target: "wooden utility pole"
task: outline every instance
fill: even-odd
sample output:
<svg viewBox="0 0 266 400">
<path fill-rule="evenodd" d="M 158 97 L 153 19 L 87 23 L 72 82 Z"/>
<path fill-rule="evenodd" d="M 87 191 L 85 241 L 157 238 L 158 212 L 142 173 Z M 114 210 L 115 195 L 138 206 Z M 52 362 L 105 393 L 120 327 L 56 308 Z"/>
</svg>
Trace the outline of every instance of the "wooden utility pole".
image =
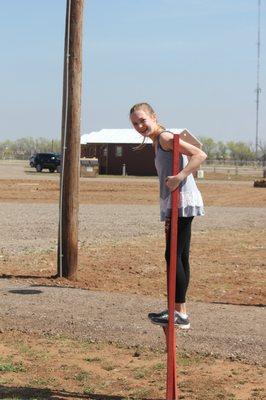
<svg viewBox="0 0 266 400">
<path fill-rule="evenodd" d="M 66 11 L 66 20 L 64 62 L 63 93 L 62 118 L 61 151 L 62 156 L 61 160 L 59 226 L 58 257 L 58 276 L 62 276 L 73 280 L 76 279 L 78 254 L 78 213 L 79 203 L 78 199 L 79 191 L 80 159 L 80 125 L 81 103 L 82 65 L 82 32 L 84 0 L 67 0 Z"/>
</svg>

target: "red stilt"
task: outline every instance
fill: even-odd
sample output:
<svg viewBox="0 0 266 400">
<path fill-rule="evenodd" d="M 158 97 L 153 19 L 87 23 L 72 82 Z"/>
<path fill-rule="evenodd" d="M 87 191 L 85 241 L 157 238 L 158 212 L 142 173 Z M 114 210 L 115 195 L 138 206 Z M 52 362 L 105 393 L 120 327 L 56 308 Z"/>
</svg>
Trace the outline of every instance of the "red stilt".
<svg viewBox="0 0 266 400">
<path fill-rule="evenodd" d="M 179 187 L 171 194 L 172 203 L 171 220 L 170 258 L 170 267 L 168 285 L 168 299 L 169 321 L 168 326 L 164 329 L 166 337 L 167 347 L 167 381 L 166 400 L 178 400 L 176 363 L 176 339 L 174 323 L 175 298 L 176 282 L 176 273 L 177 251 L 178 225 L 178 216 L 179 194 Z M 179 135 L 175 134 L 173 141 L 173 152 L 172 175 L 177 175 L 179 171 Z"/>
</svg>

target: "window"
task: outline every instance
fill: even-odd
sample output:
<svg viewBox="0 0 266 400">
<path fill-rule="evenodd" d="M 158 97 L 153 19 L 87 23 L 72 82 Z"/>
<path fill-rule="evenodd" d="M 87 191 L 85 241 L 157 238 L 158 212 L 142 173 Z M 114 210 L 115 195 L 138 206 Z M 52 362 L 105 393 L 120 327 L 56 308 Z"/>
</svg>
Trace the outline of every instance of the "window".
<svg viewBox="0 0 266 400">
<path fill-rule="evenodd" d="M 118 157 L 122 157 L 123 150 L 122 146 L 118 146 L 120 145 L 116 146 L 115 151 L 115 156 Z"/>
</svg>

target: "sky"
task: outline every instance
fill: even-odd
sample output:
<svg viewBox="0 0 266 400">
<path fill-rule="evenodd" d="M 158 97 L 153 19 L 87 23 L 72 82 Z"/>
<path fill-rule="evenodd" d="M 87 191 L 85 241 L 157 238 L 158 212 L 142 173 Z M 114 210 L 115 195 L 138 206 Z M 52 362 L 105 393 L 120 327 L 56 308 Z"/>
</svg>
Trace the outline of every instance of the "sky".
<svg viewBox="0 0 266 400">
<path fill-rule="evenodd" d="M 170 128 L 187 128 L 196 136 L 212 137 L 216 141 L 242 141 L 255 144 L 257 65 L 258 0 L 84 0 L 82 99 L 81 134 L 105 128 L 131 128 L 128 116 L 130 107 L 137 102 L 148 101 L 155 109 L 160 123 Z M 0 30 L 2 58 L 0 65 L 1 82 L 0 99 L 0 141 L 25 137 L 60 139 L 61 121 L 64 41 L 66 0 L 1 0 Z M 261 48 L 259 134 L 261 141 L 266 141 L 266 54 L 265 50 L 266 32 L 266 0 L 261 0 Z"/>
</svg>

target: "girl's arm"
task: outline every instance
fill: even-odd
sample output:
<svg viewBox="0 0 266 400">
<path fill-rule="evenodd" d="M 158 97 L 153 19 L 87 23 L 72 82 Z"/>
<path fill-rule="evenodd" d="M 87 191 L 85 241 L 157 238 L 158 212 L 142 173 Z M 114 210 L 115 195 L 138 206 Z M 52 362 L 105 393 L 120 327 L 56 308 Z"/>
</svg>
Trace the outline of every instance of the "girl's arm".
<svg viewBox="0 0 266 400">
<path fill-rule="evenodd" d="M 202 162 L 206 159 L 207 155 L 200 149 L 180 139 L 179 141 L 180 151 L 181 153 L 186 155 L 190 157 L 189 161 L 185 168 L 181 171 L 175 176 L 170 176 L 166 178 L 166 184 L 171 191 L 175 190 L 179 185 L 185 178 L 199 167 Z M 168 151 L 173 150 L 173 134 L 170 132 L 163 132 L 160 136 L 160 144 L 164 150 Z"/>
</svg>

